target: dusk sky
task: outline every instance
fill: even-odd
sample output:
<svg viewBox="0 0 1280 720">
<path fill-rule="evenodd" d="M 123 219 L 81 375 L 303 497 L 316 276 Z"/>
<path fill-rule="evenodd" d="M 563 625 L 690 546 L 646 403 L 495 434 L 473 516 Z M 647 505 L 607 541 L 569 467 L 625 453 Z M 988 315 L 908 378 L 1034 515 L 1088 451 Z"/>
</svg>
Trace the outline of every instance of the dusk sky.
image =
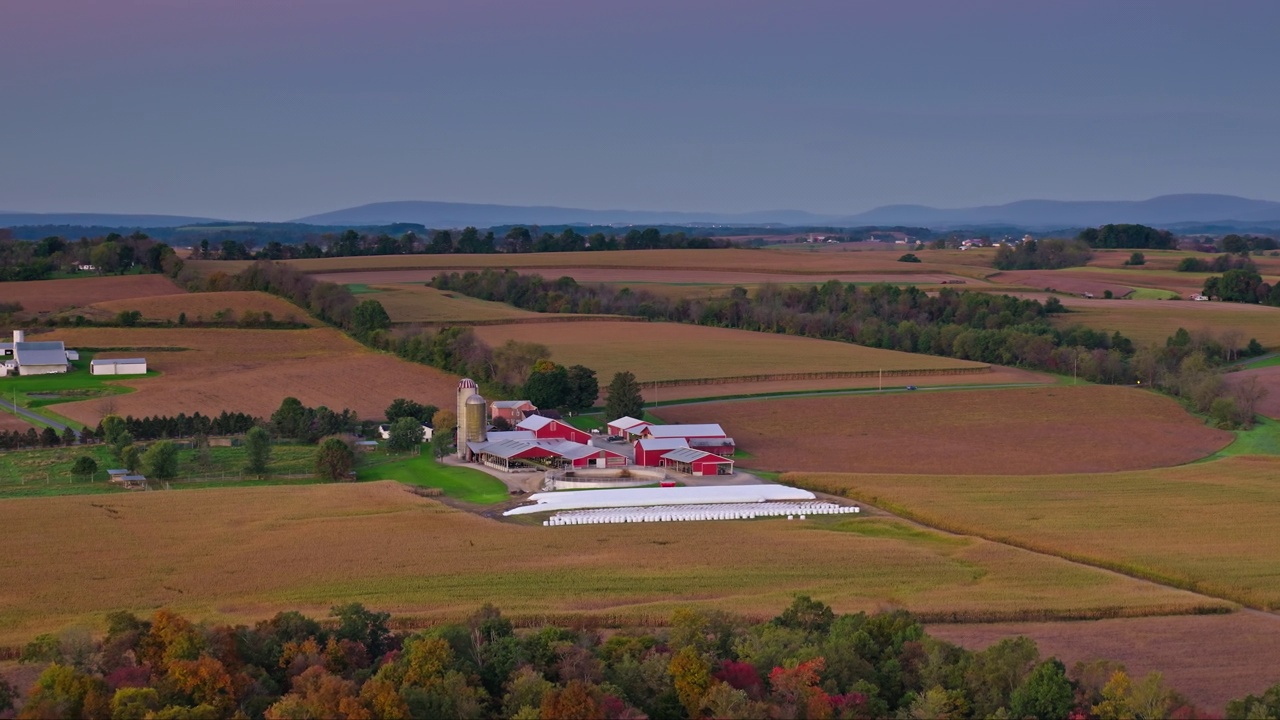
<svg viewBox="0 0 1280 720">
<path fill-rule="evenodd" d="M 1218 192 L 1280 201 L 1280 1 L 1004 0 L 795 0 L 9 0 L 0 9 L 0 211 L 174 213 L 233 219 L 283 220 L 372 201 L 421 200 L 727 212 L 790 208 L 826 213 L 853 213 L 891 202 L 960 206 L 1026 199 L 1138 199 L 1173 192 Z"/>
</svg>

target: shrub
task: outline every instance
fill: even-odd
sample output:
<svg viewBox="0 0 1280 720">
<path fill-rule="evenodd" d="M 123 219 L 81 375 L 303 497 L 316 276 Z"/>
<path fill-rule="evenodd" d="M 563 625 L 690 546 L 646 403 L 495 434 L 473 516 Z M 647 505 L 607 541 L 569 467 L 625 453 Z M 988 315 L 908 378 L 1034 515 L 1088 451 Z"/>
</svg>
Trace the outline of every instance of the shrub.
<svg viewBox="0 0 1280 720">
<path fill-rule="evenodd" d="M 915 263 L 919 263 L 922 261 L 913 253 L 907 253 L 898 258 L 899 262 Z"/>
</svg>

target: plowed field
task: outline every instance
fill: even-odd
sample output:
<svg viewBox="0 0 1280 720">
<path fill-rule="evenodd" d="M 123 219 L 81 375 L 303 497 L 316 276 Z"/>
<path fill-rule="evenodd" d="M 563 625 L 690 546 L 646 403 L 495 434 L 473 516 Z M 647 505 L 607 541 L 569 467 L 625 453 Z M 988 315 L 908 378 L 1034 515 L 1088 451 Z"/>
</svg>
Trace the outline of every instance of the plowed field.
<svg viewBox="0 0 1280 720">
<path fill-rule="evenodd" d="M 671 323 L 644 323 L 601 321 L 483 326 L 475 329 L 478 335 L 494 348 L 509 339 L 541 343 L 549 347 L 554 361 L 565 365 L 582 364 L 597 371 L 603 388 L 617 371 L 630 370 L 642 381 L 732 377 L 772 374 L 888 370 L 913 370 L 984 367 L 981 363 L 870 348 L 847 343 L 740 330 Z"/>
<path fill-rule="evenodd" d="M 49 312 L 106 301 L 167 295 L 182 292 L 180 288 L 163 275 L 131 275 L 127 276 L 87 276 L 82 278 L 0 283 L 0 300 L 7 302 L 20 302 L 27 313 Z"/>
<path fill-rule="evenodd" d="M 718 607 L 758 616 L 775 616 L 798 593 L 807 593 L 844 612 L 894 605 L 924 612 L 981 610 L 995 614 L 1039 609 L 1067 613 L 1115 606 L 1133 612 L 1178 612 L 1207 603 L 1197 596 L 980 540 L 944 535 L 885 518 L 638 524 L 552 528 L 501 523 L 420 498 L 391 482 L 158 492 L 111 496 L 23 499 L 3 503 L 5 539 L 23 552 L 0 554 L 0 643 L 13 644 L 74 624 L 100 626 L 107 610 L 128 609 L 146 612 L 163 605 L 194 617 L 248 622 L 288 608 L 323 614 L 337 602 L 361 602 L 374 609 L 433 618 L 461 618 L 490 601 L 512 616 L 580 614 L 665 621 L 675 607 L 689 604 Z M 732 547 L 734 552 L 707 552 L 708 547 Z"/>
<path fill-rule="evenodd" d="M 16 430 L 25 432 L 32 427 L 30 424 L 8 411 L 0 411 L 0 431 L 9 431 Z"/>
<path fill-rule="evenodd" d="M 296 322 L 313 326 L 317 324 L 304 310 L 282 299 L 263 292 L 251 291 L 231 291 L 227 292 L 191 293 L 99 302 L 85 308 L 83 314 L 87 317 L 111 318 L 121 311 L 138 310 L 145 320 L 163 320 L 176 321 L 184 313 L 188 322 L 215 321 L 217 313 L 225 313 L 224 318 L 234 322 L 243 316 L 245 312 L 270 313 L 274 320 Z"/>
<path fill-rule="evenodd" d="M 119 414 L 146 415 L 202 412 L 207 415 L 229 410 L 269 416 L 286 396 L 295 396 L 306 405 L 353 409 L 363 417 L 380 417 L 390 401 L 400 396 L 445 407 L 453 401 L 457 379 L 438 370 L 370 351 L 334 329 L 281 330 L 92 328 L 60 330 L 46 337 L 65 341 L 68 347 L 113 348 L 101 357 L 141 355 L 147 357 L 149 369 L 161 371 L 161 377 L 119 380 L 120 384 L 136 388 L 136 392 L 109 398 L 57 405 L 57 412 L 84 423 L 96 423 L 110 403 Z M 163 347 L 186 350 L 160 351 L 147 349 Z"/>
<path fill-rule="evenodd" d="M 922 391 L 888 394 L 724 402 L 658 409 L 657 414 L 670 423 L 720 422 L 743 450 L 754 456 L 749 466 L 769 470 L 960 475 L 1104 472 L 1176 465 L 1204 457 L 1233 441 L 1233 434 L 1207 427 L 1171 399 L 1138 389 L 1109 386 L 1057 386 L 1041 388 L 951 391 Z"/>
<path fill-rule="evenodd" d="M 880 387 L 880 378 L 873 377 L 794 380 L 782 380 L 690 385 L 645 389 L 646 402 L 656 402 L 699 398 L 848 389 L 870 389 Z M 886 390 L 915 385 L 919 387 L 989 385 L 1034 383 L 1051 384 L 1058 380 L 1052 376 L 1009 367 L 993 366 L 989 372 L 967 375 L 913 375 L 884 377 L 882 385 Z"/>
<path fill-rule="evenodd" d="M 1280 366 L 1267 367 L 1230 373 L 1224 376 L 1229 385 L 1233 385 L 1247 382 L 1254 377 L 1262 387 L 1266 389 L 1266 394 L 1258 404 L 1257 412 L 1268 417 L 1280 419 Z"/>
</svg>

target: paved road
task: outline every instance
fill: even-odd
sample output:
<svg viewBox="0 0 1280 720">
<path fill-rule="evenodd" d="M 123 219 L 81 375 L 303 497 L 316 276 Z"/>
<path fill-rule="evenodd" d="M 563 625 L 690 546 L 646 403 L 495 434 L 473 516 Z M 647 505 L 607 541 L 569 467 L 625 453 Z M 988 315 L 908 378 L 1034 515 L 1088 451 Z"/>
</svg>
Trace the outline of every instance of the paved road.
<svg viewBox="0 0 1280 720">
<path fill-rule="evenodd" d="M 0 409 L 11 413 L 15 413 L 21 417 L 39 424 L 47 425 L 62 433 L 68 427 L 64 424 L 27 409 L 15 406 L 12 402 L 0 399 Z M 80 434 L 79 431 L 74 431 L 78 438 Z"/>
</svg>

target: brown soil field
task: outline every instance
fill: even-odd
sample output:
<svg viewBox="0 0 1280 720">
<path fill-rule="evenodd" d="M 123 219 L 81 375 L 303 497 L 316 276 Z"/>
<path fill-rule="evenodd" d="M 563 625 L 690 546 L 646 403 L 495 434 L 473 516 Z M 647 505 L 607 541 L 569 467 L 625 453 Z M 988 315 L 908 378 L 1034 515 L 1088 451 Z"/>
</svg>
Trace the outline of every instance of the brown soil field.
<svg viewBox="0 0 1280 720">
<path fill-rule="evenodd" d="M 992 282 L 1013 286 L 1020 286 L 1033 290 L 1053 289 L 1060 292 L 1082 295 L 1089 292 L 1100 299 L 1108 289 L 1117 297 L 1122 297 L 1132 292 L 1133 286 L 1124 284 L 1122 279 L 1107 276 L 1099 277 L 1076 273 L 1068 274 L 1064 271 L 1019 270 L 1000 272 L 990 277 Z"/>
<path fill-rule="evenodd" d="M 1134 250 L 1095 250 L 1093 258 L 1088 262 L 1087 267 L 1109 268 L 1140 273 L 1146 271 L 1175 271 L 1176 266 L 1183 258 L 1192 257 L 1208 261 L 1214 260 L 1218 253 L 1204 253 L 1192 251 L 1143 250 L 1145 264 L 1140 266 L 1128 266 L 1124 265 Z M 1260 255 L 1251 255 L 1249 259 L 1259 268 L 1259 272 L 1264 275 L 1280 275 L 1280 256 Z"/>
<path fill-rule="evenodd" d="M 665 270 L 712 269 L 716 272 L 742 271 L 760 273 L 830 276 L 841 273 L 886 273 L 898 275 L 931 274 L 954 274 L 968 278 L 981 278 L 992 273 L 988 257 L 956 251 L 916 251 L 922 263 L 899 263 L 896 258 L 909 250 L 898 248 L 896 252 L 811 252 L 792 250 L 728 248 L 722 249 L 661 250 L 519 254 L 372 256 L 294 260 L 289 263 L 309 273 L 317 274 L 362 271 L 473 269 L 489 267 L 521 269 L 526 268 L 616 268 Z M 248 265 L 248 261 L 191 261 L 190 265 L 202 272 L 222 271 L 232 273 Z"/>
<path fill-rule="evenodd" d="M 845 378 L 761 381 L 707 385 L 685 385 L 645 389 L 646 402 L 662 402 L 683 399 L 758 394 L 850 389 L 863 389 L 880 387 L 880 380 L 876 377 Z M 921 387 L 968 385 L 992 385 L 1016 383 L 1035 383 L 1052 384 L 1058 381 L 1056 377 L 1015 368 L 993 366 L 989 372 L 961 376 L 949 375 L 919 375 L 891 376 L 884 378 L 883 387 L 891 389 L 914 385 Z"/>
<path fill-rule="evenodd" d="M 1140 677 L 1155 670 L 1164 673 L 1165 680 L 1202 709 L 1216 715 L 1224 712 L 1227 701 L 1251 694 L 1258 695 L 1280 681 L 1280 616 L 1250 610 L 1224 615 L 1113 619 L 1082 622 L 1055 622 L 929 625 L 930 635 L 979 651 L 1007 637 L 1026 636 L 1036 641 L 1043 657 L 1058 657 L 1070 669 L 1075 663 L 1106 659 L 1124 663 L 1132 676 Z"/>
<path fill-rule="evenodd" d="M 11 431 L 16 430 L 21 432 L 25 432 L 33 426 L 17 416 L 7 411 L 0 411 L 0 431 Z"/>
<path fill-rule="evenodd" d="M 783 373 L 892 370 L 914 370 L 983 367 L 983 364 L 940 357 L 876 349 L 852 344 L 768 333 L 672 323 L 643 323 L 601 321 L 480 326 L 475 333 L 494 348 L 507 340 L 542 343 L 550 348 L 553 360 L 564 365 L 582 364 L 597 371 L 602 389 L 617 371 L 630 370 L 642 381 L 727 377 Z"/>
<path fill-rule="evenodd" d="M 526 275 L 536 274 L 548 279 L 570 276 L 580 283 L 605 283 L 636 286 L 659 285 L 722 285 L 728 287 L 769 283 L 784 284 L 801 282 L 812 283 L 834 279 L 843 282 L 882 282 L 900 284 L 939 284 L 958 281 L 977 282 L 951 274 L 894 272 L 843 273 L 817 276 L 783 272 L 726 271 L 713 269 L 681 269 L 570 267 L 519 267 L 513 268 Z M 407 269 L 343 272 L 314 275 L 318 280 L 347 284 L 354 283 L 369 284 L 429 282 L 441 271 L 434 269 Z M 472 270 L 481 268 L 447 268 L 449 272 Z"/>
<path fill-rule="evenodd" d="M 1207 427 L 1171 399 L 1134 388 L 1085 385 L 990 390 L 932 391 L 713 403 L 657 409 L 657 414 L 669 423 L 719 422 L 752 457 L 750 468 L 787 471 L 977 475 L 1105 472 L 1171 466 L 1202 458 L 1226 446 L 1235 435 Z"/>
<path fill-rule="evenodd" d="M 130 275 L 126 276 L 87 276 L 82 278 L 0 283 L 0 302 L 20 302 L 27 313 L 44 313 L 106 301 L 177 294 L 182 290 L 164 275 Z"/>
<path fill-rule="evenodd" d="M 96 424 L 109 401 L 119 414 L 144 415 L 190 413 L 216 414 L 224 410 L 269 416 L 286 396 L 294 396 L 308 406 L 325 405 L 335 410 L 350 408 L 363 417 L 380 417 L 391 400 L 401 396 L 444 407 L 453 402 L 457 378 L 435 369 L 371 351 L 331 327 L 296 330 L 95 328 L 58 330 L 46 337 L 65 341 L 69 347 L 124 348 L 101 355 L 121 357 L 141 355 L 147 358 L 149 368 L 163 373 L 158 377 L 119 380 L 119 384 L 137 389 L 134 393 L 59 405 L 56 412 L 81 422 Z M 167 352 L 146 349 L 163 347 L 187 349 Z"/>
<path fill-rule="evenodd" d="M 555 528 L 498 522 L 415 496 L 394 482 L 375 483 L 167 491 L 111 496 L 36 498 L 4 501 L 5 538 L 24 551 L 0 555 L 0 643 L 13 645 L 70 626 L 102 627 L 104 613 L 121 608 L 146 613 L 162 605 L 197 618 L 245 623 L 290 608 L 323 616 L 333 604 L 357 601 L 399 615 L 459 619 L 490 601 L 515 618 L 588 615 L 639 622 L 663 622 L 681 605 L 715 606 L 757 617 L 775 616 L 800 592 L 825 601 L 841 612 L 901 607 L 924 613 L 1086 613 L 1112 607 L 1133 613 L 1174 613 L 1214 604 L 1199 596 L 981 540 L 946 535 L 887 518 L 633 524 Z M 733 552 L 707 552 L 707 548 L 732 546 Z"/>
<path fill-rule="evenodd" d="M 1258 404 L 1256 412 L 1271 418 L 1280 419 L 1280 366 L 1272 366 L 1263 368 L 1244 370 L 1228 374 L 1224 376 L 1228 385 L 1233 385 L 1246 382 L 1251 378 L 1256 378 L 1261 385 L 1267 392 Z"/>
<path fill-rule="evenodd" d="M 1062 302 L 1073 312 L 1056 316 L 1054 321 L 1057 326 L 1080 325 L 1110 333 L 1117 331 L 1137 343 L 1152 342 L 1162 345 L 1180 327 L 1192 332 L 1204 330 L 1218 336 L 1229 329 L 1240 333 L 1242 346 L 1251 338 L 1256 338 L 1264 347 L 1280 348 L 1280 308 L 1238 303 L 1157 300 L 1120 300 L 1063 298 Z"/>
<path fill-rule="evenodd" d="M 1280 533 L 1275 510 L 1280 504 L 1280 457 L 1235 455 L 1211 461 L 1145 471 L 1062 475 L 936 475 L 797 473 L 782 477 L 786 482 L 859 500 L 937 528 L 990 539 L 1192 589 L 1260 609 L 1280 610 Z"/>
<path fill-rule="evenodd" d="M 314 326 L 319 324 L 303 310 L 287 301 L 264 292 L 252 291 L 230 291 L 228 292 L 188 293 L 99 302 L 75 311 L 91 318 L 111 318 L 121 311 L 134 310 L 141 312 L 144 319 L 177 321 L 180 314 L 185 314 L 189 322 L 213 321 L 216 313 L 230 309 L 238 319 L 246 310 L 259 313 L 270 312 L 275 320 L 296 322 Z"/>
</svg>

